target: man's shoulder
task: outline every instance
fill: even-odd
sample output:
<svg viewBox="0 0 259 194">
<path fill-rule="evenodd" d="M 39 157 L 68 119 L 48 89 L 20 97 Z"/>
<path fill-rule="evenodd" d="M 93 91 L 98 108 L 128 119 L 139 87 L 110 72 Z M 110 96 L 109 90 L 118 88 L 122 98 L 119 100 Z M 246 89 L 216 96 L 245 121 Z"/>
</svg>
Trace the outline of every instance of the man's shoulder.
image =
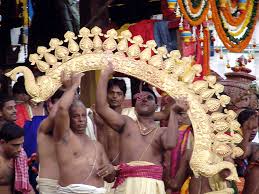
<svg viewBox="0 0 259 194">
<path fill-rule="evenodd" d="M 137 116 L 135 110 L 135 108 L 134 107 L 131 107 L 127 108 L 123 108 L 121 114 L 124 116 L 130 117 L 132 120 L 136 121 L 137 120 Z"/>
</svg>

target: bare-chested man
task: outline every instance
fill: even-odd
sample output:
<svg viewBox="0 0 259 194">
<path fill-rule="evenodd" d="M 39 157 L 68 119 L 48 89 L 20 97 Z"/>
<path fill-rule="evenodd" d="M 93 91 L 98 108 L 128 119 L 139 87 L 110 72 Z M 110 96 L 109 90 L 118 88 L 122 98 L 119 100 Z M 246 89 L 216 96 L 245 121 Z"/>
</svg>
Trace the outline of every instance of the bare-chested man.
<svg viewBox="0 0 259 194">
<path fill-rule="evenodd" d="M 24 130 L 12 122 L 7 122 L 2 125 L 2 126 L 0 130 L 0 193 L 3 194 L 12 194 L 16 193 L 15 188 L 15 176 L 14 159 L 16 159 L 19 155 L 22 150 L 22 146 L 24 141 Z M 26 193 L 30 191 L 31 189 L 31 193 L 34 193 L 30 187 Z"/>
<path fill-rule="evenodd" d="M 95 110 L 93 110 L 94 114 L 95 123 L 97 127 L 97 133 L 98 141 L 103 145 L 109 159 L 113 165 L 118 165 L 119 163 L 119 151 L 120 143 L 119 145 L 120 138 L 119 134 L 117 132 L 104 122 L 104 120 L 99 117 Z M 109 105 L 109 107 L 118 113 L 124 115 L 131 117 L 134 120 L 136 120 L 136 116 L 134 107 L 128 108 L 123 108 L 122 106 L 123 102 L 125 99 L 126 90 L 127 90 L 125 81 L 122 79 L 113 78 L 108 81 L 107 92 L 107 102 Z M 159 112 L 155 112 L 154 115 L 154 119 L 157 120 L 163 120 L 168 119 L 170 112 L 168 106 L 166 106 L 164 110 Z"/>
<path fill-rule="evenodd" d="M 259 173 L 259 149 L 256 149 L 258 150 L 254 152 L 249 164 L 248 168 L 245 175 L 245 183 L 244 188 L 242 194 L 255 194 L 259 193 L 259 185 L 258 181 Z"/>
<path fill-rule="evenodd" d="M 228 194 L 233 194 L 234 190 L 231 188 L 231 184 L 227 181 L 224 179 L 230 175 L 229 170 L 224 170 L 210 178 L 204 177 L 203 176 L 195 177 L 191 170 L 189 165 L 192 153 L 192 149 L 186 149 L 184 153 L 181 158 L 180 165 L 175 177 L 165 180 L 167 184 L 168 188 L 175 192 L 179 192 L 183 190 L 180 189 L 186 189 L 186 192 L 187 190 L 189 194 L 210 194 L 211 192 L 217 194 L 215 193 L 223 194 L 221 193 Z M 182 188 L 182 187 L 184 183 L 187 179 L 189 176 L 190 180 L 189 185 L 184 188 Z M 233 160 L 229 157 L 224 159 L 226 161 L 232 162 L 233 164 Z"/>
<path fill-rule="evenodd" d="M 252 141 L 255 137 L 257 132 L 258 132 L 258 113 L 254 110 L 250 109 L 246 109 L 241 112 L 240 112 L 238 116 L 238 120 L 241 125 L 241 126 L 243 133 L 243 140 L 240 146 L 244 150 L 244 154 L 241 159 L 246 160 L 249 165 L 243 170 L 247 170 L 244 172 L 245 183 L 244 187 L 243 194 L 255 194 L 259 193 L 258 174 L 259 176 L 259 147 L 257 143 L 253 143 Z M 242 170 L 239 167 L 240 171 Z"/>
<path fill-rule="evenodd" d="M 115 172 L 114 167 L 110 164 L 103 147 L 99 142 L 90 140 L 90 139 L 85 133 L 87 121 L 86 108 L 80 100 L 73 101 L 75 92 L 80 85 L 82 74 L 72 74 L 71 81 L 71 87 L 67 90 L 65 92 L 59 101 L 58 108 L 55 119 L 54 138 L 56 145 L 56 151 L 60 174 L 58 192 L 59 194 L 80 193 L 91 194 L 89 193 L 98 194 L 105 193 L 103 177 L 106 182 L 112 182 L 115 177 Z"/>
<path fill-rule="evenodd" d="M 58 167 L 56 155 L 54 137 L 53 139 L 54 120 L 57 110 L 58 101 L 61 96 L 62 96 L 63 92 L 64 91 L 59 90 L 47 101 L 47 105 L 49 112 L 49 114 L 47 118 L 42 121 L 39 127 L 38 132 L 37 139 L 38 149 L 38 153 L 40 165 L 39 175 L 37 181 L 40 194 L 56 194 L 57 192 L 57 188 L 59 176 L 59 169 Z"/>
<path fill-rule="evenodd" d="M 95 110 L 93 110 L 95 114 L 94 115 L 95 122 L 97 127 L 97 133 L 98 141 L 103 145 L 109 159 L 113 165 L 117 165 L 118 164 L 119 152 L 119 134 L 117 133 L 110 127 L 105 123 L 103 119 L 102 119 L 96 114 Z M 108 83 L 107 92 L 107 100 L 109 105 L 112 109 L 120 114 L 122 113 L 122 104 L 125 98 L 126 90 L 126 84 L 124 80 L 116 79 L 117 78 L 113 79 L 110 79 Z"/>
<path fill-rule="evenodd" d="M 1 131 L 1 127 L 7 122 L 8 123 L 14 124 L 15 126 L 14 128 L 19 127 L 17 126 L 15 125 L 16 120 L 16 104 L 13 98 L 9 96 L 2 96 L 0 100 L 0 119 L 1 117 L 0 124 L 0 129 Z M 16 145 L 16 152 L 20 154 L 19 157 L 19 161 L 20 159 L 23 163 L 27 163 L 27 156 L 23 148 L 22 147 L 18 149 Z M 27 180 L 22 180 L 27 182 L 28 183 L 23 185 L 25 186 L 23 188 L 19 188 L 17 189 L 31 190 L 31 193 L 34 193 L 31 188 L 31 186 L 29 182 L 29 179 L 25 179 Z M 27 173 L 24 177 L 28 177 L 28 171 L 26 170 L 20 173 Z M 6 143 L 8 146 L 9 144 L 3 141 L 2 142 L 2 143 Z M 24 142 L 24 133 L 22 138 Z M 15 170 L 14 166 L 12 166 L 14 171 L 16 171 Z M 1 135 L 0 138 L 1 140 Z M 15 181 L 17 180 L 12 180 Z M 11 130 L 10 128 L 9 130 Z M 6 178 L 8 178 L 7 176 Z M 17 151 L 18 150 L 20 151 Z"/>
<path fill-rule="evenodd" d="M 161 165 L 163 152 L 166 150 L 171 149 L 176 145 L 177 139 L 177 129 L 178 127 L 176 117 L 176 107 L 180 108 L 179 106 L 175 105 L 171 112 L 168 128 L 160 128 L 156 123 L 154 119 L 154 113 L 157 107 L 157 100 L 153 91 L 147 88 L 137 95 L 135 110 L 137 113 L 137 121 L 135 121 L 131 118 L 127 116 L 124 116 L 111 109 L 107 102 L 107 85 L 109 77 L 114 71 L 111 65 L 102 72 L 97 88 L 96 107 L 97 113 L 104 119 L 106 123 L 120 134 L 120 154 L 119 158 L 121 163 L 118 170 L 118 176 L 115 183 L 115 193 L 126 194 L 140 193 L 143 194 L 156 194 L 165 193 L 164 186 L 162 179 L 162 175 L 163 169 Z"/>
</svg>

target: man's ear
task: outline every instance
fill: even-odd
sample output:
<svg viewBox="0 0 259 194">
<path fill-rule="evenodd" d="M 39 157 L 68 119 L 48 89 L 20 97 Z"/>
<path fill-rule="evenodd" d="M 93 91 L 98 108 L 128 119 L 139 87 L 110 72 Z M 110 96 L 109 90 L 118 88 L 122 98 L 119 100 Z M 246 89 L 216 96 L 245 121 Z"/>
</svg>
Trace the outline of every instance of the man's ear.
<svg viewBox="0 0 259 194">
<path fill-rule="evenodd" d="M 5 144 L 7 142 L 5 140 L 1 139 L 0 140 L 0 144 Z"/>
</svg>

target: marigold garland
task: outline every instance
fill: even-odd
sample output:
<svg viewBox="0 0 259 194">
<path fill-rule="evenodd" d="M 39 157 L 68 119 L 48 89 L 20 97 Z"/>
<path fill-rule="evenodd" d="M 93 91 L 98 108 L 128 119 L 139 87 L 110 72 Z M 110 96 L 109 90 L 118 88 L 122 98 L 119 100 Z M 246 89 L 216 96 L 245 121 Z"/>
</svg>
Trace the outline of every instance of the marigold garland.
<svg viewBox="0 0 259 194">
<path fill-rule="evenodd" d="M 247 27 L 248 28 L 246 32 L 242 38 L 238 39 L 237 39 L 229 34 L 227 29 L 222 25 L 222 21 L 218 12 L 218 8 L 215 0 L 209 0 L 210 2 L 212 12 L 213 20 L 215 27 L 220 38 L 227 49 L 233 52 L 241 52 L 246 48 L 250 41 L 252 37 L 255 27 L 256 23 L 256 19 L 257 19 L 259 14 L 258 13 L 259 4 L 256 0 L 254 3 L 253 7 L 253 11 L 250 22 L 249 23 Z"/>
<path fill-rule="evenodd" d="M 188 5 L 192 5 L 193 6 L 189 6 L 189 7 L 191 11 L 191 13 L 197 14 L 200 10 L 202 7 L 202 5 L 201 0 L 198 5 L 194 6 L 192 1 L 188 0 L 186 1 L 188 1 Z"/>
<path fill-rule="evenodd" d="M 210 74 L 210 68 L 209 64 L 210 54 L 210 33 L 208 29 L 209 28 L 205 28 L 203 31 L 204 35 L 203 52 L 203 69 L 202 67 L 203 75 L 205 76 Z"/>
<path fill-rule="evenodd" d="M 246 12 L 242 12 L 238 17 L 236 17 L 231 14 L 231 10 L 229 4 L 228 5 L 227 3 L 225 8 L 221 8 L 221 10 L 228 23 L 233 26 L 239 26 L 244 20 L 248 14 L 247 15 L 247 11 Z M 248 10 L 248 8 L 251 4 L 251 1 L 249 0 L 247 3 L 246 8 L 247 8 L 246 10 Z"/>
<path fill-rule="evenodd" d="M 223 23 L 223 28 L 226 34 L 230 41 L 237 44 L 241 41 L 245 39 L 248 35 L 254 24 L 255 26 L 256 22 L 255 19 L 257 8 L 257 4 L 254 0 L 250 0 L 252 1 L 251 6 L 251 11 L 249 13 L 251 17 L 248 17 L 245 22 L 246 22 L 246 25 L 243 26 L 243 30 L 245 30 L 245 31 L 241 31 L 239 34 L 243 33 L 243 35 L 239 38 L 240 37 L 236 38 L 236 37 L 231 35 L 229 32 L 230 31 L 229 26 L 224 25 L 224 19 L 221 17 L 220 18 L 222 25 Z M 218 13 L 220 17 L 221 16 L 220 11 L 218 9 Z M 240 29 L 242 30 L 242 28 Z"/>
<path fill-rule="evenodd" d="M 208 1 L 205 1 L 205 5 L 203 9 L 201 14 L 197 17 L 195 18 L 190 15 L 190 12 L 189 14 L 186 6 L 183 2 L 183 0 L 178 0 L 178 4 L 180 8 L 182 15 L 183 13 L 184 18 L 188 20 L 189 23 L 193 26 L 197 26 L 201 24 L 205 21 L 209 10 Z M 187 3 L 189 3 L 188 7 L 193 10 L 197 10 L 193 7 L 192 8 L 192 3 L 188 0 L 189 2 Z M 196 13 L 191 13 L 191 14 L 195 14 Z M 200 4 L 202 4 L 201 2 Z"/>
<path fill-rule="evenodd" d="M 220 6 L 220 0 L 210 0 L 206 1 L 202 0 L 193 0 L 195 1 L 187 0 L 178 0 L 178 5 L 183 16 L 188 21 L 190 25 L 195 26 L 201 25 L 205 21 L 207 20 L 207 16 L 209 11 L 209 3 L 211 8 L 213 22 L 216 30 L 220 38 L 227 49 L 233 52 L 241 52 L 246 48 L 250 41 L 252 37 L 255 28 L 256 22 L 256 18 L 258 18 L 259 12 L 258 14 L 259 2 L 256 0 L 247 0 L 246 11 L 239 11 L 237 1 L 227 0 L 223 7 Z"/>
<path fill-rule="evenodd" d="M 228 25 L 228 21 L 224 21 L 224 19 L 222 16 L 222 20 L 224 27 L 224 28 L 228 29 L 228 33 L 232 36 L 235 37 L 233 36 L 238 36 L 242 34 L 251 21 L 251 18 L 253 10 L 253 4 L 250 4 L 250 6 L 248 8 L 247 14 L 245 19 L 241 25 L 241 26 L 242 27 L 238 26 L 237 27 L 235 30 L 231 30 Z"/>
<path fill-rule="evenodd" d="M 228 2 L 230 3 L 232 8 L 235 9 L 233 8 L 237 8 L 238 4 L 236 0 L 232 0 Z"/>
</svg>

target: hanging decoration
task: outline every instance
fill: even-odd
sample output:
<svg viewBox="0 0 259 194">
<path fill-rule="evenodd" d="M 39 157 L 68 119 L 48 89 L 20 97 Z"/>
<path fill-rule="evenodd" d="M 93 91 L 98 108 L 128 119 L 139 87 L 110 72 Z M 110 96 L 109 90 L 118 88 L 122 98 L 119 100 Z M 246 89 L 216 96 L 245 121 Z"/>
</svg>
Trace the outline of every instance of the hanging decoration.
<svg viewBox="0 0 259 194">
<path fill-rule="evenodd" d="M 190 25 L 195 26 L 202 24 L 206 19 L 208 14 L 209 8 L 209 4 L 207 0 L 178 0 L 178 4 L 180 8 L 180 10 L 183 15 L 185 19 L 187 19 L 190 24 Z"/>
<path fill-rule="evenodd" d="M 214 1 L 215 0 L 210 0 L 210 3 L 212 11 L 212 15 L 213 15 L 212 19 L 215 25 L 214 25 L 219 37 L 226 48 L 232 52 L 242 52 L 249 44 L 251 40 L 255 27 L 258 16 L 258 5 L 259 5 L 257 0 L 247 0 L 246 2 L 242 1 L 243 4 L 238 3 L 238 6 L 242 5 L 241 8 L 237 8 L 238 11 L 232 14 L 229 8 L 227 12 L 227 5 L 230 1 L 225 1 L 225 6 L 222 7 L 222 1 L 218 0 Z M 247 10 L 243 11 L 244 2 L 246 5 Z M 226 12 L 230 13 L 227 16 Z"/>
<path fill-rule="evenodd" d="M 219 37 L 223 43 L 226 48 L 232 52 L 241 52 L 247 47 L 251 40 L 259 13 L 258 9 L 259 3 L 257 0 L 178 0 L 176 6 L 174 3 L 174 7 L 176 7 L 176 13 L 179 9 L 184 18 L 188 21 L 190 25 L 194 26 L 198 26 L 207 21 L 212 20 Z"/>
<path fill-rule="evenodd" d="M 209 58 L 210 60 L 210 33 L 208 27 L 206 23 L 204 23 L 203 30 L 203 34 L 202 32 L 203 38 L 203 72 L 202 70 L 204 76 L 205 75 L 209 75 L 210 73 Z"/>
<path fill-rule="evenodd" d="M 173 11 L 175 9 L 177 2 L 177 0 L 167 0 L 168 6 L 169 9 Z"/>
</svg>

